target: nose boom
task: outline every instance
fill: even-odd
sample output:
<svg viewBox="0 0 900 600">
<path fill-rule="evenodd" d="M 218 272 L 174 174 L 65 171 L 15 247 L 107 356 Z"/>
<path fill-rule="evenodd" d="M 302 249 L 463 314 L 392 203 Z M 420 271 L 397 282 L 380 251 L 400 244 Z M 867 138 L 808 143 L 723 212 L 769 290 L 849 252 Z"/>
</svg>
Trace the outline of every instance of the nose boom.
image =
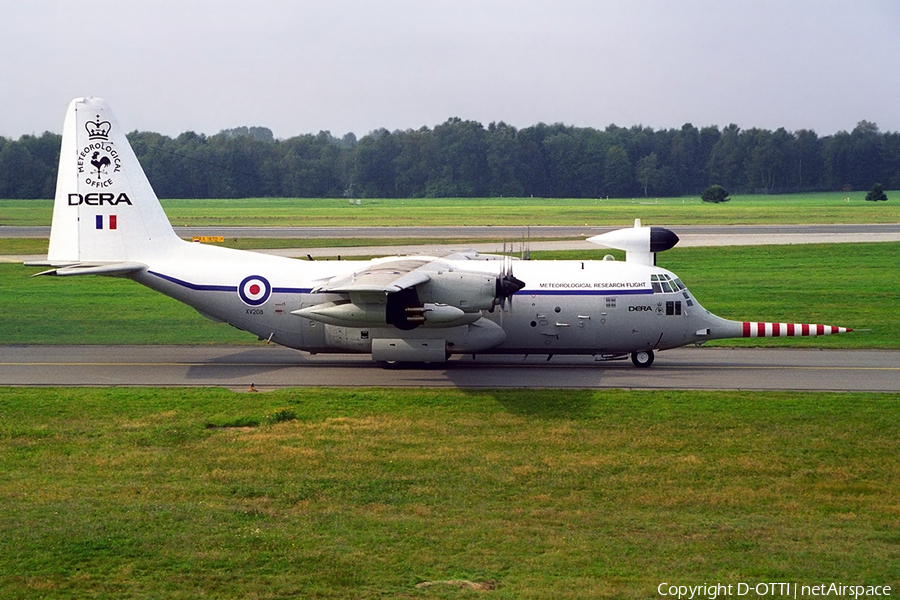
<svg viewBox="0 0 900 600">
<path fill-rule="evenodd" d="M 742 322 L 742 338 L 813 336 L 822 336 L 850 332 L 849 328 L 818 324 L 801 324 L 758 322 Z"/>
<path fill-rule="evenodd" d="M 850 328 L 819 324 L 803 324 L 764 322 L 731 321 L 710 315 L 714 318 L 706 335 L 708 339 L 747 338 L 803 337 L 813 337 L 845 333 L 854 331 Z"/>
</svg>

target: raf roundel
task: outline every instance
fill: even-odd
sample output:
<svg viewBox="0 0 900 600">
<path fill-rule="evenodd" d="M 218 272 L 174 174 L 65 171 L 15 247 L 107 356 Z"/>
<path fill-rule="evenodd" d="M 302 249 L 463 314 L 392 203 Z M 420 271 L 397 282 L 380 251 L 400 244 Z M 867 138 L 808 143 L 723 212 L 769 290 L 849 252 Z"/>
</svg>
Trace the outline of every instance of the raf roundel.
<svg viewBox="0 0 900 600">
<path fill-rule="evenodd" d="M 238 288 L 238 292 L 241 299 L 245 304 L 252 306 L 259 306 L 265 303 L 269 298 L 271 294 L 271 286 L 266 278 L 259 276 L 253 275 L 243 279 Z"/>
</svg>

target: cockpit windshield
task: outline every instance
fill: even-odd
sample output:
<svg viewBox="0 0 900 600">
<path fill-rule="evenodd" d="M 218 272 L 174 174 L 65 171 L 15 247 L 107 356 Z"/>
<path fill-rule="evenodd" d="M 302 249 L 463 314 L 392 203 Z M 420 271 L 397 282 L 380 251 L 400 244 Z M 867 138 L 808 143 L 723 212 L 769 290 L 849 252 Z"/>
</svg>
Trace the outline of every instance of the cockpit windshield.
<svg viewBox="0 0 900 600">
<path fill-rule="evenodd" d="M 654 293 L 672 293 L 686 290 L 686 286 L 677 277 L 674 278 L 664 273 L 658 274 L 651 274 L 651 283 Z"/>
</svg>

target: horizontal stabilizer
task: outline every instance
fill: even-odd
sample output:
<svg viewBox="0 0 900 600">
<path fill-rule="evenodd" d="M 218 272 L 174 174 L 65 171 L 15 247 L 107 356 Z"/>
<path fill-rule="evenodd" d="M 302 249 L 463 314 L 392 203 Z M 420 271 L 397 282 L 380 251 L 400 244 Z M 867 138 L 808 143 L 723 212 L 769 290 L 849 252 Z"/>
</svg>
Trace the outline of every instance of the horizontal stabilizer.
<svg viewBox="0 0 900 600">
<path fill-rule="evenodd" d="M 108 263 L 94 262 L 64 263 L 54 263 L 42 261 L 40 262 L 27 262 L 24 266 L 47 266 L 55 267 L 39 273 L 32 276 L 50 275 L 61 276 L 90 275 L 122 276 L 146 269 L 147 265 L 136 262 L 112 262 Z"/>
</svg>

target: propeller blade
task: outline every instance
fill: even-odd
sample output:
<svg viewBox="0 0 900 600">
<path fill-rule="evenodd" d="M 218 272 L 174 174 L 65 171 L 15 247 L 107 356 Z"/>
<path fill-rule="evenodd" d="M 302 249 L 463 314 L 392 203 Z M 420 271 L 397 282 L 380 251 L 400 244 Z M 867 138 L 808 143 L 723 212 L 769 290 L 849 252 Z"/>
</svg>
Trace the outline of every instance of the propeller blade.
<svg viewBox="0 0 900 600">
<path fill-rule="evenodd" d="M 495 302 L 505 309 L 505 303 L 508 298 L 512 303 L 512 296 L 527 285 L 510 273 L 503 273 L 496 279 Z"/>
</svg>

